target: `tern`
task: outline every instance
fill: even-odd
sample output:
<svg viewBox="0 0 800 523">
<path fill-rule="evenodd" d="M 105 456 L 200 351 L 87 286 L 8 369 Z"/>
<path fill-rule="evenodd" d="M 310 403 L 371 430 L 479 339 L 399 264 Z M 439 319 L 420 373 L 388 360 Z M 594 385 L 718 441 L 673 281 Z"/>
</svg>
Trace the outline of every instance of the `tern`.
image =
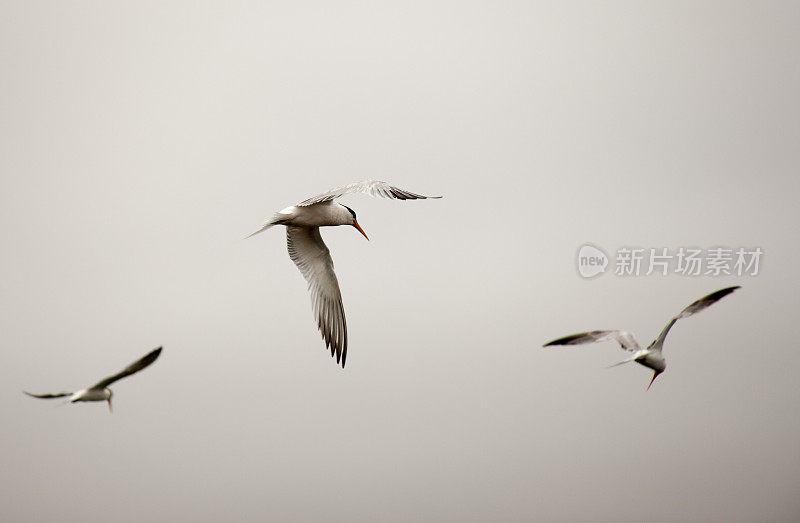
<svg viewBox="0 0 800 523">
<path fill-rule="evenodd" d="M 73 392 L 66 392 L 50 394 L 34 394 L 23 391 L 26 394 L 32 397 L 44 399 L 50 399 L 69 396 L 69 403 L 82 402 L 107 401 L 111 413 L 112 411 L 112 400 L 113 392 L 107 387 L 117 381 L 138 372 L 152 364 L 159 356 L 163 347 L 159 347 L 117 373 L 102 380 L 89 388 Z"/>
<path fill-rule="evenodd" d="M 566 336 L 546 343 L 544 347 L 559 345 L 573 345 L 612 340 L 616 340 L 620 345 L 622 349 L 632 353 L 630 357 L 611 366 L 612 367 L 635 361 L 640 364 L 653 370 L 654 374 L 648 385 L 648 391 L 653 382 L 666 368 L 666 361 L 662 353 L 664 341 L 669 331 L 677 320 L 689 317 L 712 305 L 729 294 L 740 288 L 740 286 L 733 286 L 716 291 L 692 303 L 671 319 L 658 336 L 646 349 L 641 349 L 638 343 L 630 332 L 618 330 L 598 330 Z"/>
<path fill-rule="evenodd" d="M 362 181 L 326 192 L 279 211 L 258 230 L 246 237 L 251 237 L 276 225 L 286 225 L 287 244 L 289 256 L 308 283 L 313 312 L 323 339 L 338 363 L 344 368 L 347 354 L 347 328 L 340 290 L 330 253 L 320 234 L 319 227 L 349 225 L 354 227 L 369 241 L 368 237 L 357 221 L 355 212 L 351 208 L 334 202 L 338 197 L 354 193 L 364 193 L 377 197 L 406 200 L 437 198 L 441 196 L 425 196 L 394 187 L 382 181 Z"/>
</svg>

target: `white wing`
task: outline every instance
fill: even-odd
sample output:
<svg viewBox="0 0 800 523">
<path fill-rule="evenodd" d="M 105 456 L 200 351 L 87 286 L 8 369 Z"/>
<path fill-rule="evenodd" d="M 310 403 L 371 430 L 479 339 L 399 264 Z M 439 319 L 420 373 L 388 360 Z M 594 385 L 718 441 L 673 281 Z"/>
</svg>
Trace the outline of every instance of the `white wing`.
<svg viewBox="0 0 800 523">
<path fill-rule="evenodd" d="M 640 346 L 630 332 L 617 330 L 598 330 L 566 336 L 552 341 L 545 344 L 544 347 L 556 345 L 571 345 L 582 344 L 612 340 L 616 340 L 620 345 L 622 349 L 633 352 L 640 350 Z"/>
<path fill-rule="evenodd" d="M 311 297 L 313 311 L 317 319 L 318 326 L 326 345 L 344 369 L 347 351 L 347 335 L 345 315 L 338 283 L 329 251 L 322 239 L 318 228 L 287 226 L 287 244 L 289 255 L 307 281 Z"/>
<path fill-rule="evenodd" d="M 150 365 L 158 358 L 163 348 L 159 347 L 128 366 L 118 373 L 102 380 L 90 388 L 96 389 L 102 389 L 118 380 L 136 373 Z"/>
<path fill-rule="evenodd" d="M 441 198 L 441 196 L 426 196 L 413 193 L 390 185 L 382 181 L 368 180 L 355 183 L 329 191 L 320 195 L 310 198 L 299 203 L 298 206 L 307 206 L 322 202 L 333 200 L 346 194 L 357 193 L 365 193 L 377 197 L 405 200 L 413 199 Z"/>
<path fill-rule="evenodd" d="M 733 286 L 716 291 L 694 302 L 681 311 L 678 315 L 672 318 L 662 331 L 656 340 L 648 347 L 654 350 L 662 350 L 665 338 L 669 331 L 676 321 L 690 316 L 707 308 L 729 294 L 740 288 L 740 286 Z"/>
</svg>

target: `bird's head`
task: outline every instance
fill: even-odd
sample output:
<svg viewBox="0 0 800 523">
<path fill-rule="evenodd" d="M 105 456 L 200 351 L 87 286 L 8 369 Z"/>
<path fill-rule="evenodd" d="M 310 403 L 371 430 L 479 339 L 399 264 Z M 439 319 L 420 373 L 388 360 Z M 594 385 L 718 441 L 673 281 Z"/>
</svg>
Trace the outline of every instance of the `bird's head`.
<svg viewBox="0 0 800 523">
<path fill-rule="evenodd" d="M 354 227 L 369 241 L 369 237 L 367 235 L 358 223 L 356 217 L 356 213 L 350 208 L 346 206 L 342 206 L 349 212 L 351 221 L 347 222 Z"/>
</svg>

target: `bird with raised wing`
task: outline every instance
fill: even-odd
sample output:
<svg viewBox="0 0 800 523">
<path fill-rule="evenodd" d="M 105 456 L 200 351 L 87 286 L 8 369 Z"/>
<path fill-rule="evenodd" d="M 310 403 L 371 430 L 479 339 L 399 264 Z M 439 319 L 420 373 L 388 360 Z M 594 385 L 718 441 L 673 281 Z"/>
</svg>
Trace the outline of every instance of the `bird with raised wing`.
<svg viewBox="0 0 800 523">
<path fill-rule="evenodd" d="M 26 394 L 32 397 L 43 399 L 51 399 L 69 396 L 69 403 L 82 402 L 107 401 L 111 413 L 112 409 L 112 399 L 113 393 L 108 386 L 121 379 L 138 372 L 152 364 L 159 356 L 163 347 L 159 347 L 138 360 L 131 364 L 121 371 L 100 381 L 92 386 L 75 392 L 66 392 L 47 394 L 34 394 L 23 391 Z"/>
<path fill-rule="evenodd" d="M 356 214 L 351 208 L 335 202 L 338 197 L 354 193 L 363 193 L 382 198 L 406 200 L 437 198 L 441 196 L 425 196 L 397 188 L 381 181 L 362 181 L 329 191 L 279 211 L 258 230 L 246 237 L 260 233 L 276 225 L 285 225 L 287 230 L 287 243 L 289 255 L 308 283 L 314 314 L 323 339 L 338 363 L 344 368 L 347 354 L 347 328 L 340 290 L 330 253 L 320 234 L 319 227 L 345 225 L 354 226 L 368 241 L 369 238 L 357 221 Z"/>
<path fill-rule="evenodd" d="M 648 391 L 657 376 L 665 371 L 666 363 L 662 349 L 667 334 L 677 320 L 686 318 L 712 305 L 729 294 L 740 288 L 740 286 L 733 286 L 716 291 L 692 303 L 671 319 L 658 336 L 646 349 L 642 349 L 630 332 L 618 330 L 599 330 L 570 335 L 546 343 L 544 347 L 559 345 L 576 345 L 611 340 L 617 341 L 622 349 L 631 353 L 630 357 L 611 366 L 621 365 L 632 361 L 651 369 L 655 372 L 647 387 Z"/>
</svg>

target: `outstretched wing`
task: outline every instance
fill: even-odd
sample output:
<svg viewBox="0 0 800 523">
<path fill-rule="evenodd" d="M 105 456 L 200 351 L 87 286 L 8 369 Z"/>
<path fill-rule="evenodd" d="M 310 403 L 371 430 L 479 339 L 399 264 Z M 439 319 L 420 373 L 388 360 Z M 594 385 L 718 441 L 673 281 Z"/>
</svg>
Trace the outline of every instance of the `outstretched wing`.
<svg viewBox="0 0 800 523">
<path fill-rule="evenodd" d="M 131 364 L 117 374 L 106 378 L 91 387 L 97 389 L 102 389 L 119 380 L 140 371 L 153 363 L 159 356 L 163 347 L 159 347 L 135 362 Z"/>
<path fill-rule="evenodd" d="M 24 391 L 23 392 L 27 395 L 35 398 L 46 399 L 50 399 L 71 396 L 74 392 L 66 392 L 47 394 L 34 394 Z"/>
<path fill-rule="evenodd" d="M 597 330 L 588 332 L 570 335 L 546 343 L 544 347 L 556 345 L 573 345 L 582 344 L 612 340 L 616 340 L 620 345 L 622 349 L 633 352 L 634 351 L 640 350 L 640 346 L 630 332 L 618 330 Z"/>
<path fill-rule="evenodd" d="M 340 290 L 329 251 L 322 239 L 318 227 L 305 227 L 287 226 L 287 244 L 289 255 L 308 283 L 313 311 L 323 338 L 332 354 L 344 369 L 347 351 L 347 333 L 345 315 Z"/>
<path fill-rule="evenodd" d="M 365 193 L 377 197 L 403 200 L 412 199 L 442 198 L 439 196 L 426 196 L 410 192 L 390 185 L 382 181 L 368 180 L 355 183 L 329 191 L 320 195 L 310 198 L 299 203 L 298 206 L 307 206 L 322 202 L 333 200 L 346 194 L 357 193 Z"/>
<path fill-rule="evenodd" d="M 733 286 L 716 291 L 694 302 L 681 311 L 677 316 L 673 317 L 661 332 L 657 339 L 648 347 L 655 350 L 662 350 L 663 344 L 666 336 L 677 320 L 685 318 L 697 313 L 712 305 L 729 294 L 740 288 L 740 286 Z"/>
</svg>

